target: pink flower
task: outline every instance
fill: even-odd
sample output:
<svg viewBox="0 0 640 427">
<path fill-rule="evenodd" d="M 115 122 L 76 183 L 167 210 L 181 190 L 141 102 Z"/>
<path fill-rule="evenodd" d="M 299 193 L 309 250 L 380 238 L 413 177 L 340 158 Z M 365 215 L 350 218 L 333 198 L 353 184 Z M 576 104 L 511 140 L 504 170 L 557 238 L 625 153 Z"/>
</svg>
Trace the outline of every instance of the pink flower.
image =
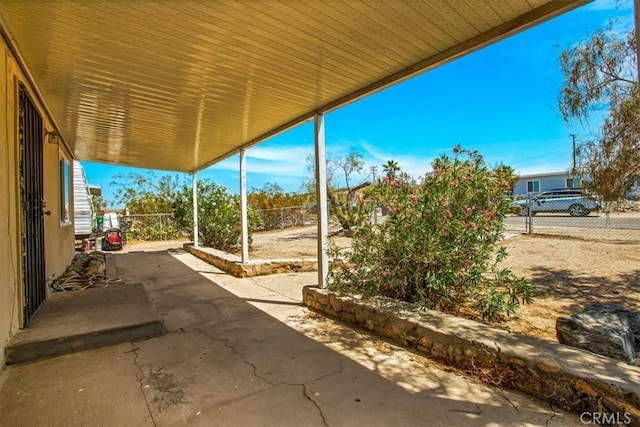
<svg viewBox="0 0 640 427">
<path fill-rule="evenodd" d="M 403 226 L 405 230 L 411 228 L 412 224 L 410 223 L 405 223 L 407 224 L 403 224 L 405 225 Z"/>
<path fill-rule="evenodd" d="M 457 146 L 453 148 L 453 152 L 456 154 L 460 153 L 461 149 L 460 150 L 460 146 Z"/>
<path fill-rule="evenodd" d="M 415 193 L 413 193 L 410 197 L 411 201 L 415 203 L 418 199 L 418 195 Z"/>
<path fill-rule="evenodd" d="M 465 260 L 463 264 L 463 268 L 464 270 L 468 270 L 471 265 L 471 262 L 469 260 Z"/>
<path fill-rule="evenodd" d="M 398 206 L 394 205 L 395 206 L 391 206 L 390 210 L 394 213 L 398 212 Z"/>
<path fill-rule="evenodd" d="M 391 274 L 389 272 L 385 270 L 386 271 L 382 271 L 381 274 L 383 277 L 387 277 Z"/>
<path fill-rule="evenodd" d="M 468 228 L 472 230 L 476 230 L 478 227 L 476 223 L 475 222 L 471 222 L 468 227 Z"/>
</svg>

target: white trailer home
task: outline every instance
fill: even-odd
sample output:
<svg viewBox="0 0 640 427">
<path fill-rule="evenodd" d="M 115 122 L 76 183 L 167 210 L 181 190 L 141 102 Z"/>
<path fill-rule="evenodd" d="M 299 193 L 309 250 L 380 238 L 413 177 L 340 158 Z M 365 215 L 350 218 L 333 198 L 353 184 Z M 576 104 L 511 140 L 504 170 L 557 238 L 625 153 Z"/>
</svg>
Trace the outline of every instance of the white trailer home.
<svg viewBox="0 0 640 427">
<path fill-rule="evenodd" d="M 91 233 L 95 223 L 95 215 L 91 198 L 93 197 L 88 186 L 84 169 L 82 165 L 77 161 L 73 161 L 73 215 L 75 238 L 80 239 L 88 238 Z"/>
</svg>

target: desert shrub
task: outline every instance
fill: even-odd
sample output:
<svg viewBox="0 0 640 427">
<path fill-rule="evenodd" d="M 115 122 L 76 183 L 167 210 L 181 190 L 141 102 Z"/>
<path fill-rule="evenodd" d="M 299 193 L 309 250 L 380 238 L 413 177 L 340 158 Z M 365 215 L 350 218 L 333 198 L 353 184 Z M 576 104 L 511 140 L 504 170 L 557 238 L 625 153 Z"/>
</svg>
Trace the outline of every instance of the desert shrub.
<svg viewBox="0 0 640 427">
<path fill-rule="evenodd" d="M 127 206 L 120 214 L 121 226 L 128 240 L 141 240 L 146 241 L 176 239 L 183 236 L 182 231 L 178 228 L 173 220 L 165 215 L 172 212 L 172 207 L 176 199 L 180 185 L 184 180 L 178 175 L 163 175 L 159 177 L 154 172 L 150 172 L 145 175 L 139 173 L 119 174 L 114 175 L 110 184 L 114 189 L 115 203 Z M 94 205 L 103 213 L 107 203 L 99 199 Z"/>
<path fill-rule="evenodd" d="M 263 223 L 263 229 L 268 230 L 302 224 L 302 215 L 300 215 L 300 209 L 292 209 L 290 208 L 303 206 L 306 201 L 307 196 L 303 194 L 287 193 L 276 183 L 267 183 L 260 189 L 253 189 L 248 195 L 248 204 L 257 211 L 261 218 Z M 285 213 L 287 218 L 282 219 Z"/>
<path fill-rule="evenodd" d="M 236 248 L 240 244 L 241 234 L 241 216 L 239 198 L 228 193 L 225 187 L 204 180 L 198 182 L 198 224 L 199 240 L 203 245 L 222 250 L 228 250 Z M 189 186 L 185 186 L 178 195 L 173 207 L 174 217 L 179 225 L 180 229 L 192 234 L 193 230 L 193 213 L 191 190 Z M 260 217 L 255 210 L 248 208 L 248 221 L 249 243 L 251 244 L 253 231 L 262 225 Z"/>
<path fill-rule="evenodd" d="M 423 307 L 449 311 L 466 306 L 474 308 L 485 318 L 493 319 L 516 310 L 520 302 L 530 303 L 533 299 L 532 290 L 526 279 L 516 277 L 510 270 L 498 268 L 498 263 L 506 257 L 506 249 L 495 249 L 503 231 L 505 215 L 511 211 L 511 200 L 506 196 L 513 180 L 513 170 L 505 165 L 489 169 L 478 152 L 462 150 L 459 146 L 454 148 L 454 157 L 442 156 L 433 161 L 433 173 L 427 175 L 422 185 L 414 186 L 408 182 L 406 174 L 390 174 L 370 187 L 365 197 L 389 209 L 387 220 L 377 225 L 365 224 L 355 230 L 352 247 L 348 252 L 331 245 L 330 256 L 342 259 L 344 268 L 334 268 L 329 275 L 330 287 L 336 290 L 361 293 L 367 295 L 382 295 L 416 303 Z"/>
<path fill-rule="evenodd" d="M 124 216 L 120 217 L 122 230 L 125 232 L 128 240 L 133 240 L 152 241 L 177 239 L 183 237 L 184 233 L 177 226 L 175 221 L 171 216 L 164 215 L 138 216 Z"/>
</svg>

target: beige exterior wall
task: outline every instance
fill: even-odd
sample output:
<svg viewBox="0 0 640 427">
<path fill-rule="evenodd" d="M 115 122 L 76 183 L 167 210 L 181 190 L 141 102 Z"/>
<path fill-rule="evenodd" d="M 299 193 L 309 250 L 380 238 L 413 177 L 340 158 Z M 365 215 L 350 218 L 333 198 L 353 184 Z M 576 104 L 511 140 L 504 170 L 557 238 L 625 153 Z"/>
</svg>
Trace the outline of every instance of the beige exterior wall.
<svg viewBox="0 0 640 427">
<path fill-rule="evenodd" d="M 31 96 L 42 114 L 45 130 L 52 130 L 53 126 L 38 101 L 4 38 L 0 37 L 0 237 L 0 316 L 0 366 L 4 364 L 6 347 L 10 339 L 20 328 L 23 323 L 23 306 L 22 259 L 21 250 L 22 216 L 19 185 L 19 169 L 18 112 L 17 85 L 22 82 L 31 92 Z M 44 195 L 47 209 L 52 214 L 44 217 L 46 277 L 50 280 L 64 272 L 74 255 L 74 232 L 72 224 L 62 225 L 60 221 L 59 190 L 59 159 L 63 154 L 70 162 L 72 158 L 62 145 L 48 144 L 45 137 L 43 143 L 44 181 Z M 69 193 L 71 204 L 73 199 L 72 188 Z M 72 174 L 67 185 L 71 186 Z"/>
</svg>

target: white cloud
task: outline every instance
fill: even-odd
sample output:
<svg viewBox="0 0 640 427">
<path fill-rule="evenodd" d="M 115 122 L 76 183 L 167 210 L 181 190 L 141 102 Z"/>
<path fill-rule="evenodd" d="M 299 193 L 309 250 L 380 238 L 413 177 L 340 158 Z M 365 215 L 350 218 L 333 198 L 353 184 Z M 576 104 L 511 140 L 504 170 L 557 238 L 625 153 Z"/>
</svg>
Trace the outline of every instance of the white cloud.
<svg viewBox="0 0 640 427">
<path fill-rule="evenodd" d="M 253 147 L 247 151 L 247 173 L 253 173 L 300 177 L 306 177 L 307 173 L 307 167 L 306 156 L 312 153 L 304 147 L 286 146 L 280 147 Z M 235 155 L 220 162 L 211 167 L 213 170 L 237 172 L 239 169 L 239 163 L 238 156 Z"/>
<path fill-rule="evenodd" d="M 415 177 L 422 176 L 431 170 L 431 164 L 434 158 L 433 156 L 426 156 L 409 152 L 401 154 L 386 152 L 378 147 L 375 147 L 365 141 L 360 141 L 359 144 L 365 151 L 365 158 L 370 157 L 376 165 L 380 166 L 390 160 L 396 161 L 402 170 L 411 176 Z M 380 169 L 378 173 L 382 173 Z"/>
<path fill-rule="evenodd" d="M 293 162 L 300 161 L 304 162 L 307 156 L 313 152 L 312 148 L 296 146 L 267 147 L 258 145 L 247 150 L 247 157 L 249 158 L 265 160 L 280 161 L 284 159 L 287 159 Z"/>
</svg>

